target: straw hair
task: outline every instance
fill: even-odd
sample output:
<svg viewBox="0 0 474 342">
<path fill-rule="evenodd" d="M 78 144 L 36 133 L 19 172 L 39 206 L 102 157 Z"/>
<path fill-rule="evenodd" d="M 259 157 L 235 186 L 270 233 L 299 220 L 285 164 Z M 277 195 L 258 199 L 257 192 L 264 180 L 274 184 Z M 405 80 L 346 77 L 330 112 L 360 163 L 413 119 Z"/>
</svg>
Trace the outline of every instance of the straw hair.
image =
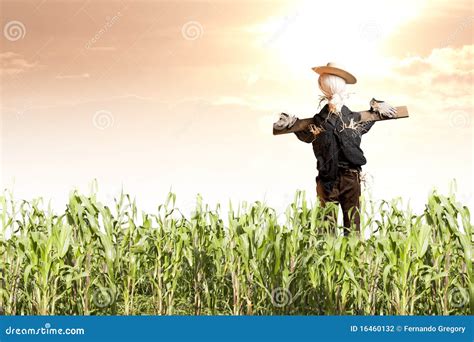
<svg viewBox="0 0 474 342">
<path fill-rule="evenodd" d="M 345 92 L 346 86 L 346 81 L 342 78 L 338 76 L 330 74 L 322 74 L 318 80 L 319 87 L 328 103 L 329 107 L 329 111 L 333 113 L 339 113 L 344 103 L 344 99 L 346 96 Z"/>
</svg>

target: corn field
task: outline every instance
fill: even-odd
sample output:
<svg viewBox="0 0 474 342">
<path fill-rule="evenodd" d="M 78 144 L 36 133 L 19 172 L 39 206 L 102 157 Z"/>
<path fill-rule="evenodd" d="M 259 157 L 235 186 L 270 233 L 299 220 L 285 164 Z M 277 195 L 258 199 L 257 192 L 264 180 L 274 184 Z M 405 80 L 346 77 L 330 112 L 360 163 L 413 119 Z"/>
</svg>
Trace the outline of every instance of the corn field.
<svg viewBox="0 0 474 342">
<path fill-rule="evenodd" d="M 72 192 L 64 212 L 56 213 L 40 199 L 29 201 L 16 201 L 9 192 L 0 197 L 1 230 L 0 235 L 0 307 L 5 315 L 294 315 L 467 315 L 473 313 L 472 230 L 469 210 L 455 199 L 454 195 L 444 196 L 434 192 L 428 197 L 424 212 L 416 215 L 407 208 L 403 209 L 400 200 L 377 203 L 365 200 L 362 210 L 362 234 L 343 235 L 328 218 L 336 206 L 309 205 L 304 192 L 298 191 L 284 213 L 280 213 L 260 202 L 229 207 L 224 216 L 220 207 L 210 208 L 198 195 L 192 215 L 184 215 L 175 207 L 176 199 L 174 193 L 153 213 L 139 212 L 135 201 L 129 195 L 121 194 L 110 207 L 98 202 L 97 191 L 89 195 Z"/>
</svg>

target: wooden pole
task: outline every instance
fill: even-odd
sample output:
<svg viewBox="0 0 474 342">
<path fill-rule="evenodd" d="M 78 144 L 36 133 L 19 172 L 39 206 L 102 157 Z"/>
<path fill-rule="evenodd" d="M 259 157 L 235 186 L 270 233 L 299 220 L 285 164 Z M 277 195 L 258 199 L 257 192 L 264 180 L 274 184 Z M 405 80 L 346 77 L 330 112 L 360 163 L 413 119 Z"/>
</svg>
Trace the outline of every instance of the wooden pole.
<svg viewBox="0 0 474 342">
<path fill-rule="evenodd" d="M 406 106 L 395 107 L 397 111 L 395 117 L 391 118 L 383 117 L 378 114 L 379 113 L 368 111 L 360 111 L 361 117 L 360 122 L 375 121 L 383 121 L 387 120 L 405 118 L 409 117 L 408 111 Z M 292 133 L 306 130 L 311 123 L 313 123 L 313 118 L 308 118 L 304 119 L 298 119 L 291 128 L 281 129 L 276 129 L 274 123 L 273 130 L 273 135 L 278 135 Z"/>
</svg>

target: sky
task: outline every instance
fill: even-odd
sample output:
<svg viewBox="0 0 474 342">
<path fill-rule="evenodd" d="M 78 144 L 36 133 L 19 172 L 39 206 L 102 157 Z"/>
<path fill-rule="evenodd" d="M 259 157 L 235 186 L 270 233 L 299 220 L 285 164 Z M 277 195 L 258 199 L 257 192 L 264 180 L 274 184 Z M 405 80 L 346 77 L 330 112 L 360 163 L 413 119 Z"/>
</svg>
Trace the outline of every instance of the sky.
<svg viewBox="0 0 474 342">
<path fill-rule="evenodd" d="M 376 123 L 370 132 L 363 137 L 362 147 L 368 162 L 364 167 L 366 195 L 378 200 L 399 197 L 420 211 L 433 187 L 446 194 L 455 178 L 459 200 L 473 208 L 473 108 L 474 14 L 472 1 L 299 1 L 295 0 L 279 1 L 203 1 L 1 0 L 0 74 L 1 152 L 1 184 L 18 198 L 30 199 L 41 196 L 63 209 L 70 191 L 75 188 L 87 192 L 93 179 L 97 179 L 101 196 L 108 202 L 123 189 L 135 197 L 140 207 L 151 211 L 164 200 L 170 189 L 177 194 L 178 206 L 191 207 L 197 192 L 209 203 L 264 200 L 275 208 L 282 208 L 291 200 L 296 189 L 305 190 L 309 199 L 315 199 L 316 162 L 310 145 L 300 142 L 294 135 L 272 136 L 272 123 L 282 111 L 304 118 L 318 113 L 317 75 L 310 68 L 332 62 L 340 64 L 357 77 L 358 83 L 347 87 L 352 94 L 345 104 L 354 111 L 368 109 L 371 97 L 384 100 L 396 106 L 407 105 L 410 115 L 408 119 Z"/>
</svg>

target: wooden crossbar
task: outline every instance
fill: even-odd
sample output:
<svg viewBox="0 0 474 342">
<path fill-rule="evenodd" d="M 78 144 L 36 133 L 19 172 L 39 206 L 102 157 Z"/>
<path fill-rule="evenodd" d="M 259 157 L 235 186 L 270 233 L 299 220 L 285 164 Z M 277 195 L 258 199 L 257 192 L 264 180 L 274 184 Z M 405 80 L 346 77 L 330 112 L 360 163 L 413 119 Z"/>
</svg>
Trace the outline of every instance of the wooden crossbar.
<svg viewBox="0 0 474 342">
<path fill-rule="evenodd" d="M 409 117 L 408 110 L 406 106 L 395 107 L 397 111 L 395 117 L 391 118 L 383 117 L 378 114 L 379 113 L 368 111 L 360 111 L 361 117 L 360 122 L 375 121 L 382 121 L 396 119 L 405 118 Z M 283 129 L 279 129 L 275 128 L 275 123 L 273 129 L 273 135 L 278 135 L 292 133 L 306 130 L 311 123 L 313 123 L 313 118 L 308 118 L 304 119 L 298 119 L 291 128 Z"/>
</svg>

